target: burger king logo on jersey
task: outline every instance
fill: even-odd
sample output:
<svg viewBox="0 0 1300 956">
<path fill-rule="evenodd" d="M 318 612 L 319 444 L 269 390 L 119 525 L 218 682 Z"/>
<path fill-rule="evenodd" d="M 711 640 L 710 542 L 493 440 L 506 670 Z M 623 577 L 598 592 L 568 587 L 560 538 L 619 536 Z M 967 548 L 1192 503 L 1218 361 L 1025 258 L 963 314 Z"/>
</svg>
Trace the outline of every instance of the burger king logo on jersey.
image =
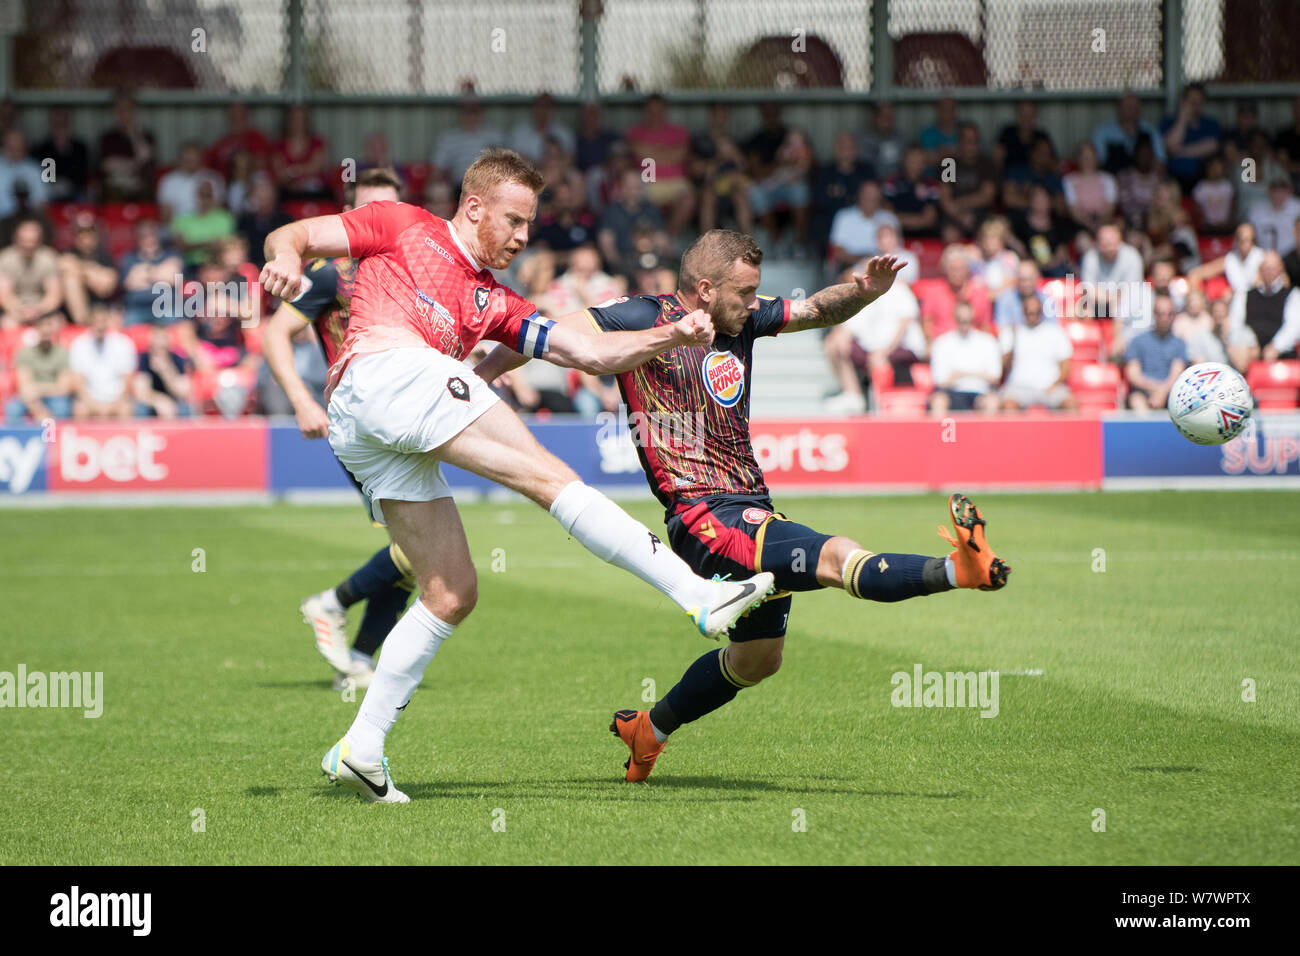
<svg viewBox="0 0 1300 956">
<path fill-rule="evenodd" d="M 705 357 L 702 364 L 702 372 L 706 389 L 715 401 L 723 407 L 733 407 L 739 402 L 744 390 L 745 369 L 740 360 L 731 352 L 710 352 Z"/>
</svg>

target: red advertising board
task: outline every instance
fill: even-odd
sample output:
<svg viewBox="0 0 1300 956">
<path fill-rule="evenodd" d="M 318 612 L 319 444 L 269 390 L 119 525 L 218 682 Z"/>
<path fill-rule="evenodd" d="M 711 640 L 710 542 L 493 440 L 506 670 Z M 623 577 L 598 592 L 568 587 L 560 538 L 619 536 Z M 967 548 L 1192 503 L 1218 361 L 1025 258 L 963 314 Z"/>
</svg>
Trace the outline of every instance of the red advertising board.
<svg viewBox="0 0 1300 956">
<path fill-rule="evenodd" d="M 64 422 L 55 431 L 47 460 L 49 489 L 53 491 L 136 491 L 153 489 L 208 491 L 266 490 L 267 484 L 267 426 L 259 421 L 197 426 L 189 422 L 116 423 Z"/>
<path fill-rule="evenodd" d="M 1010 487 L 1099 486 L 1102 478 L 1101 423 L 1097 418 L 1042 417 L 1032 416 L 923 418 L 888 420 L 773 420 L 753 422 L 751 431 L 757 458 L 771 487 L 935 487 L 996 485 Z"/>
</svg>

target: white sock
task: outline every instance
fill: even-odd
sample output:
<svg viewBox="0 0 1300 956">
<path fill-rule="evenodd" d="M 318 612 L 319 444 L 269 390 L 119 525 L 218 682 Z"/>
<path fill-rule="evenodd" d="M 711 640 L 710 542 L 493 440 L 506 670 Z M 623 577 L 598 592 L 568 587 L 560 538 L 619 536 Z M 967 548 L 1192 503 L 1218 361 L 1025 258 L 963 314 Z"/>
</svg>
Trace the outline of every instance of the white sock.
<svg viewBox="0 0 1300 956">
<path fill-rule="evenodd" d="M 344 614 L 346 610 L 338 599 L 336 589 L 331 588 L 319 595 L 324 610 L 331 613 Z"/>
<path fill-rule="evenodd" d="M 395 723 L 399 712 L 410 700 L 421 681 L 427 667 L 444 641 L 452 635 L 453 627 L 435 616 L 420 600 L 416 600 L 385 638 L 384 650 L 354 722 L 345 737 L 357 762 L 377 764 L 383 758 L 385 737 Z"/>
<path fill-rule="evenodd" d="M 600 559 L 631 572 L 666 595 L 685 610 L 709 604 L 714 589 L 709 582 L 699 577 L 664 543 L 645 526 L 631 517 L 603 494 L 577 480 L 565 486 L 552 504 L 550 512 L 573 537 Z"/>
<path fill-rule="evenodd" d="M 666 740 L 669 735 L 660 730 L 651 720 L 650 722 L 652 730 L 657 742 L 662 744 Z"/>
<path fill-rule="evenodd" d="M 358 651 L 355 647 L 351 649 L 350 655 L 353 662 L 363 664 L 373 670 L 374 666 L 374 656 Z"/>
<path fill-rule="evenodd" d="M 945 556 L 945 571 L 948 582 L 952 587 L 956 588 L 957 584 L 955 566 L 951 556 Z"/>
</svg>

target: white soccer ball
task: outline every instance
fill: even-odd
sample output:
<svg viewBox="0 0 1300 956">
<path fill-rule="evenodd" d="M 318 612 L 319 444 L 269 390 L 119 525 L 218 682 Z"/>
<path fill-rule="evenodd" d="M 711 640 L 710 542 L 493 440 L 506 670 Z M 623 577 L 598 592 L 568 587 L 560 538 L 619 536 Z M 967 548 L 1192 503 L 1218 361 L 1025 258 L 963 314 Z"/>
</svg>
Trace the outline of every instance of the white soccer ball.
<svg viewBox="0 0 1300 956">
<path fill-rule="evenodd" d="M 1206 362 L 1190 366 L 1178 378 L 1170 391 L 1167 404 L 1172 421 L 1181 433 L 1192 442 L 1205 445 L 1222 444 L 1236 437 L 1244 428 L 1254 409 L 1254 399 L 1244 378 L 1235 369 L 1220 363 Z"/>
</svg>

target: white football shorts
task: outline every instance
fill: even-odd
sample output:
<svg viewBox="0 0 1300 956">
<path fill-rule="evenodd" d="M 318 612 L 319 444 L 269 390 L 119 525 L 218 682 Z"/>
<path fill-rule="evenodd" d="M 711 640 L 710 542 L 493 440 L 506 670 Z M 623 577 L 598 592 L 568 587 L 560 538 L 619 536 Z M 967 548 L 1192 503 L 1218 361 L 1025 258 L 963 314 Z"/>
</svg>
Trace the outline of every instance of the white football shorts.
<svg viewBox="0 0 1300 956">
<path fill-rule="evenodd" d="M 466 428 L 499 400 L 489 387 L 465 365 L 429 347 L 411 347 L 359 355 L 350 362 L 329 401 L 329 442 L 337 457 L 361 484 L 375 521 L 384 523 L 379 499 L 425 501 L 452 496 L 440 470 L 440 463 L 433 451 Z"/>
</svg>

